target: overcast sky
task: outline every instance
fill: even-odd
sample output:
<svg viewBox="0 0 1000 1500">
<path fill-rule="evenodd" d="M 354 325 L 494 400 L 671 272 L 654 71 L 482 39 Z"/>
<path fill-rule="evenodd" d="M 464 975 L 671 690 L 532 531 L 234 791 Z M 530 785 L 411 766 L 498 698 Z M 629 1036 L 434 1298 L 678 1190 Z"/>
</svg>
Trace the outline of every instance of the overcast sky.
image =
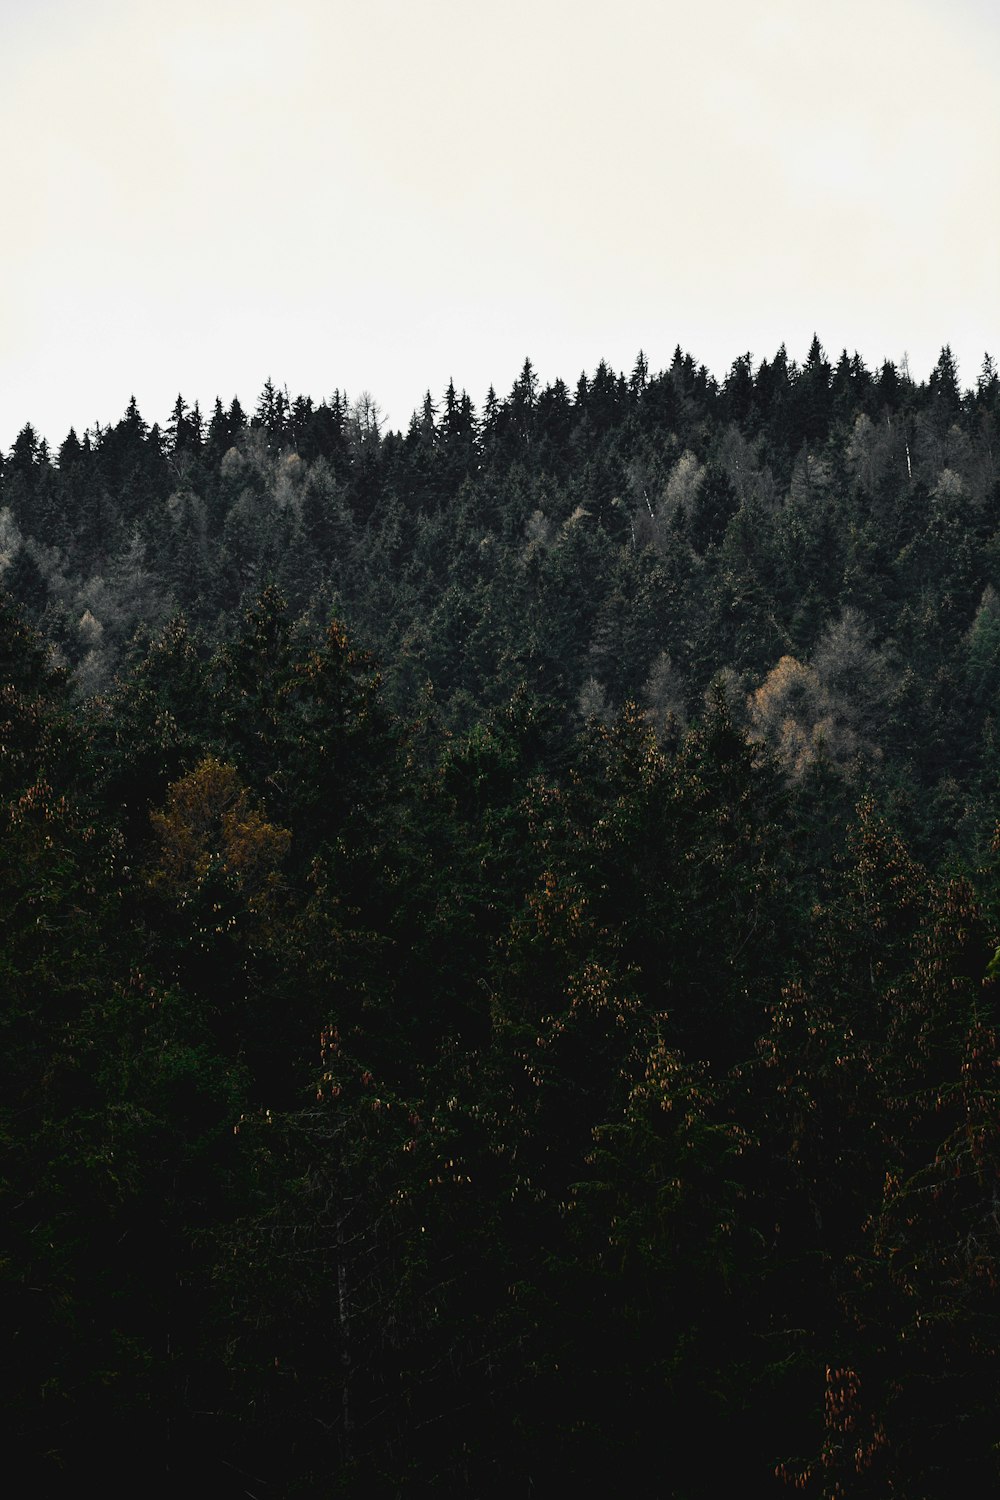
<svg viewBox="0 0 1000 1500">
<path fill-rule="evenodd" d="M 450 0 L 0 0 L 0 140 L 4 141 L 0 233 L 0 449 L 29 421 L 56 446 L 70 428 L 117 421 L 133 391 L 147 420 L 165 422 L 178 391 L 209 409 L 216 393 L 252 408 L 266 377 L 316 398 L 368 390 L 401 428 L 428 386 L 437 398 L 451 377 L 480 404 L 490 381 L 505 395 L 529 354 L 544 381 L 591 371 L 601 358 L 628 371 L 640 346 L 658 370 L 678 343 L 721 377 L 741 351 L 769 358 L 781 342 L 801 362 L 815 328 L 830 355 L 857 348 L 872 365 L 907 354 L 914 377 L 925 378 L 945 341 L 954 349 L 964 384 L 974 385 L 986 349 L 1000 356 L 1000 5 L 982 0 L 506 0 L 502 6 Z"/>
</svg>

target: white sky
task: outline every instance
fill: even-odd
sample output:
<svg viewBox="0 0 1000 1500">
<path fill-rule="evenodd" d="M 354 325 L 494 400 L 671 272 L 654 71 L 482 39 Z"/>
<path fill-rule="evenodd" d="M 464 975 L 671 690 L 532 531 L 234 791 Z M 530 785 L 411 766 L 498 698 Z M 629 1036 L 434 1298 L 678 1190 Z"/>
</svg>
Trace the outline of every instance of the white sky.
<svg viewBox="0 0 1000 1500">
<path fill-rule="evenodd" d="M 29 421 L 56 446 L 71 427 L 118 421 L 133 390 L 148 421 L 165 421 L 178 390 L 208 411 L 216 393 L 252 408 L 266 377 L 315 398 L 370 390 L 395 426 L 404 427 L 427 386 L 438 399 L 450 376 L 480 404 L 490 381 L 505 395 L 528 354 L 544 380 L 574 379 L 601 359 L 629 371 L 640 345 L 658 370 L 678 343 L 722 377 L 739 352 L 770 358 L 781 341 L 802 361 L 815 328 L 830 355 L 857 348 L 872 366 L 908 352 L 912 374 L 923 379 L 949 341 L 965 384 L 974 385 L 985 349 L 1000 357 L 1000 5 L 990 0 L 515 0 L 493 7 L 465 0 L 0 0 L 0 136 L 4 153 L 0 218 L 0 449 Z"/>
</svg>

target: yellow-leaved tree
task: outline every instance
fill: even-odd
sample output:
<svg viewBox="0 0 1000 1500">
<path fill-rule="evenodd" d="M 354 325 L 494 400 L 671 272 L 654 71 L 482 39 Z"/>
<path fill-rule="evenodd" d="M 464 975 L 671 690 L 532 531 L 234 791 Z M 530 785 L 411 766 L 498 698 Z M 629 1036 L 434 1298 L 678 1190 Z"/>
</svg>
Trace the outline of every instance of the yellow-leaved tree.
<svg viewBox="0 0 1000 1500">
<path fill-rule="evenodd" d="M 280 882 L 280 867 L 292 840 L 290 832 L 267 821 L 232 765 L 206 755 L 193 770 L 170 785 L 166 806 L 150 815 L 156 841 L 156 852 L 149 878 L 151 886 L 184 908 L 196 901 L 207 885 L 221 879 L 231 892 L 242 897 L 248 911 L 259 915 L 268 906 Z"/>
</svg>

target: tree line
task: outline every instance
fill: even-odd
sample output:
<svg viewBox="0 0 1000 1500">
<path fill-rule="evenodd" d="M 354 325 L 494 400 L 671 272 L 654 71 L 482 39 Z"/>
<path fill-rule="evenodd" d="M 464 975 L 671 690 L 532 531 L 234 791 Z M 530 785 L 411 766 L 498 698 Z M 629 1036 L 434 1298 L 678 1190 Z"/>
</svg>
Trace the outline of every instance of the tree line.
<svg viewBox="0 0 1000 1500">
<path fill-rule="evenodd" d="M 721 386 L 679 351 L 664 373 L 608 371 L 542 390 L 528 362 L 507 399 L 428 398 L 404 435 L 383 431 L 374 402 L 292 400 L 269 384 L 252 418 L 218 403 L 208 423 L 180 399 L 162 434 L 131 406 L 121 423 L 49 450 L 28 428 L 3 463 L 0 759 L 3 1015 L 5 1411 L 39 1475 L 99 1476 L 106 1487 L 286 1495 L 540 1492 L 569 1483 L 590 1494 L 658 1473 L 668 1494 L 944 1495 L 996 1482 L 998 905 L 993 706 L 998 659 L 996 430 L 1000 385 L 988 359 L 975 391 L 962 393 L 947 349 L 926 385 L 845 356 L 833 367 L 815 340 L 807 362 L 738 360 Z"/>
</svg>

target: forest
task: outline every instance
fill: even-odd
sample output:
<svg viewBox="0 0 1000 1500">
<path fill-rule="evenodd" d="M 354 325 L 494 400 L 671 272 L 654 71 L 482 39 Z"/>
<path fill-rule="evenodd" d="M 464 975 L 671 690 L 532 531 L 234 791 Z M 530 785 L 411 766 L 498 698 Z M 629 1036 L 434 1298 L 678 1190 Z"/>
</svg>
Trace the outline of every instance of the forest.
<svg viewBox="0 0 1000 1500">
<path fill-rule="evenodd" d="M 925 1500 L 994 1491 L 1000 1474 L 1000 377 L 992 357 L 965 390 L 948 346 L 925 382 L 902 366 L 828 357 L 816 336 L 806 359 L 738 357 L 722 382 L 678 348 L 666 370 L 608 368 L 543 387 L 529 359 L 507 395 L 428 394 L 404 433 L 390 430 L 372 396 L 294 397 L 268 380 L 254 410 L 177 402 L 162 429 L 130 402 L 120 421 L 50 444 L 28 425 L 0 461 L 0 886 L 3 1404 L 11 1446 L 40 1493 L 85 1480 L 107 1493 L 274 1497 L 650 1493 L 683 1500 L 746 1494 Z"/>
</svg>

